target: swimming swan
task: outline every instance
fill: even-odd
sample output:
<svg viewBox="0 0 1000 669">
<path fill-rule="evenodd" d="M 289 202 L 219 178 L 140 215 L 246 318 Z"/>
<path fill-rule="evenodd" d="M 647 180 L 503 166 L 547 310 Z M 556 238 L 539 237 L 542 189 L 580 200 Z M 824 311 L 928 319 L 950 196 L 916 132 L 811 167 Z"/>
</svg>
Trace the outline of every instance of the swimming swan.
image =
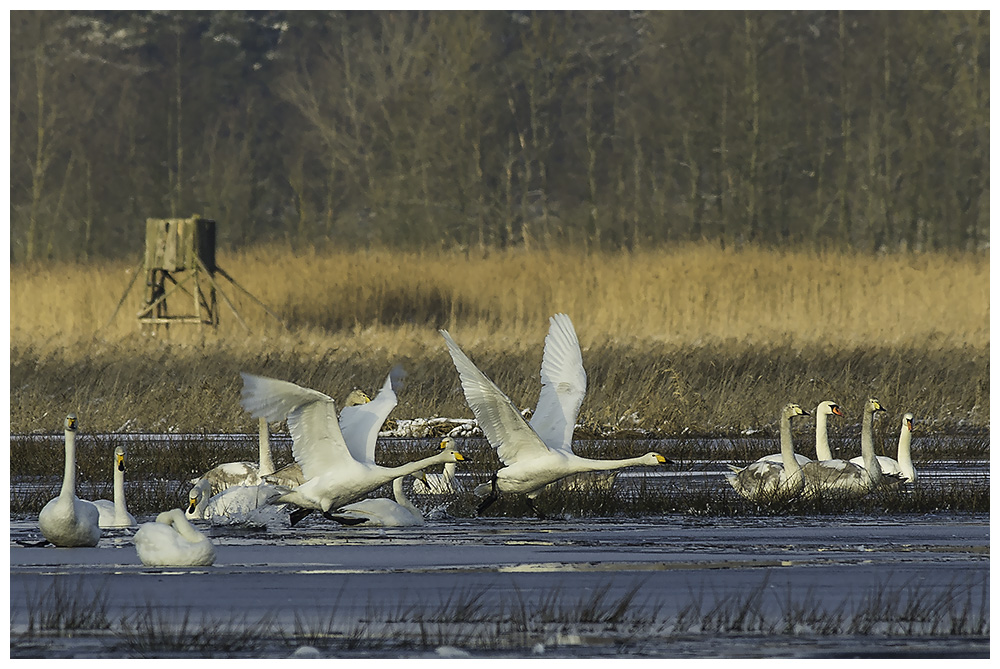
<svg viewBox="0 0 1000 669">
<path fill-rule="evenodd" d="M 259 463 L 244 461 L 223 463 L 206 472 L 201 476 L 190 480 L 190 484 L 195 485 L 203 479 L 209 481 L 213 495 L 235 486 L 256 486 L 264 482 L 262 476 L 274 474 L 274 468 L 270 448 L 268 427 L 266 419 L 260 418 L 259 423 Z"/>
<path fill-rule="evenodd" d="M 872 398 L 866 401 L 863 411 L 861 437 L 862 464 L 860 465 L 840 459 L 833 459 L 809 463 L 801 468 L 807 484 L 803 495 L 810 498 L 823 494 L 845 497 L 858 497 L 866 494 L 879 485 L 882 478 L 882 473 L 874 452 L 873 427 L 873 417 L 876 412 L 885 410 L 876 399 Z"/>
<path fill-rule="evenodd" d="M 237 525 L 265 527 L 277 524 L 286 524 L 287 516 L 284 512 L 284 505 L 274 505 L 275 500 L 287 491 L 286 488 L 269 484 L 231 487 L 213 496 L 210 485 L 207 480 L 202 480 L 190 490 L 185 517 L 194 520 L 208 520 L 214 525 Z"/>
<path fill-rule="evenodd" d="M 333 510 L 362 498 L 365 494 L 398 477 L 408 475 L 437 464 L 465 459 L 457 450 L 447 449 L 436 455 L 396 467 L 383 467 L 374 462 L 374 438 L 368 439 L 373 430 L 376 437 L 381 423 L 376 416 L 389 413 L 397 401 L 393 387 L 394 374 L 390 373 L 385 385 L 374 402 L 352 408 L 360 410 L 359 415 L 347 417 L 347 433 L 365 436 L 364 444 L 357 442 L 352 445 L 345 441 L 334 402 L 330 397 L 318 391 L 301 387 L 289 382 L 242 373 L 244 385 L 241 400 L 242 407 L 253 415 L 276 421 L 286 417 L 293 442 L 293 456 L 302 469 L 305 482 L 285 494 L 276 501 L 322 511 L 326 516 Z M 372 415 L 364 416 L 364 409 L 376 405 Z"/>
<path fill-rule="evenodd" d="M 843 416 L 844 414 L 837 404 L 831 401 L 823 401 L 818 404 L 815 411 L 816 423 L 816 460 L 833 460 L 828 441 L 827 419 L 829 415 Z M 782 455 L 779 453 L 766 456 L 758 460 L 778 463 L 782 463 Z M 795 452 L 795 458 L 801 466 L 813 461 L 809 458 Z"/>
<path fill-rule="evenodd" d="M 480 513 L 496 500 L 501 492 L 526 494 L 533 511 L 540 517 L 544 517 L 534 504 L 534 500 L 546 485 L 572 474 L 590 471 L 603 471 L 638 465 L 652 466 L 668 462 L 661 454 L 651 452 L 639 457 L 619 460 L 599 460 L 580 457 L 573 452 L 571 442 L 573 422 L 567 419 L 578 410 L 585 387 L 585 376 L 581 365 L 577 369 L 575 361 L 579 348 L 574 336 L 565 349 L 559 349 L 565 357 L 553 357 L 555 371 L 549 378 L 558 382 L 543 388 L 542 393 L 549 395 L 554 403 L 537 424 L 555 445 L 549 444 L 529 425 L 507 396 L 484 374 L 476 367 L 445 330 L 440 330 L 459 374 L 465 397 L 488 441 L 495 448 L 504 467 L 494 474 L 490 483 L 482 484 L 475 489 L 476 494 L 485 497 L 476 510 Z M 543 382 L 547 376 L 543 370 Z"/>
<path fill-rule="evenodd" d="M 133 537 L 139 559 L 145 566 L 208 566 L 214 564 L 216 557 L 215 548 L 209 539 L 192 526 L 179 508 L 159 513 L 155 522 L 142 524 Z"/>
<path fill-rule="evenodd" d="M 456 492 L 456 462 L 446 462 L 443 466 L 442 474 L 424 474 L 423 480 L 416 478 L 413 483 L 413 493 L 418 494 L 438 495 L 449 494 Z M 456 441 L 451 436 L 447 436 L 439 443 L 442 449 L 448 448 L 457 449 Z"/>
<path fill-rule="evenodd" d="M 884 456 L 876 456 L 884 478 L 889 477 L 898 478 L 900 483 L 908 482 L 913 483 L 916 478 L 916 471 L 911 459 L 911 453 L 910 449 L 913 415 L 907 412 L 903 417 L 897 451 L 897 460 Z M 864 462 L 862 457 L 855 457 L 850 462 L 863 467 Z"/>
<path fill-rule="evenodd" d="M 789 403 L 780 411 L 779 428 L 782 463 L 776 463 L 764 460 L 759 460 L 742 469 L 730 466 L 733 472 L 724 474 L 731 486 L 742 496 L 750 501 L 781 502 L 795 498 L 803 491 L 804 483 L 802 468 L 794 456 L 791 429 L 791 417 L 810 415 L 797 404 Z"/>
<path fill-rule="evenodd" d="M 126 455 L 125 446 L 117 445 L 114 452 L 113 483 L 113 502 L 108 500 L 96 500 L 91 503 L 97 507 L 99 512 L 99 526 L 103 528 L 124 527 L 134 527 L 136 523 L 135 519 L 128 511 L 126 506 L 124 486 L 124 478 Z"/>
<path fill-rule="evenodd" d="M 46 539 L 58 547 L 91 547 L 96 546 L 101 535 L 98 509 L 92 503 L 78 498 L 75 493 L 76 463 L 75 459 L 76 415 L 70 414 L 65 417 L 64 425 L 65 443 L 65 458 L 64 477 L 60 494 L 48 502 L 41 511 L 38 518 L 41 532 Z"/>
<path fill-rule="evenodd" d="M 387 527 L 396 527 L 424 525 L 424 517 L 420 510 L 407 498 L 403 489 L 404 477 L 397 477 L 393 482 L 393 493 L 395 501 L 385 498 L 376 498 L 366 499 L 343 506 L 334 513 L 328 514 L 332 519 L 344 524 L 353 525 Z"/>
</svg>

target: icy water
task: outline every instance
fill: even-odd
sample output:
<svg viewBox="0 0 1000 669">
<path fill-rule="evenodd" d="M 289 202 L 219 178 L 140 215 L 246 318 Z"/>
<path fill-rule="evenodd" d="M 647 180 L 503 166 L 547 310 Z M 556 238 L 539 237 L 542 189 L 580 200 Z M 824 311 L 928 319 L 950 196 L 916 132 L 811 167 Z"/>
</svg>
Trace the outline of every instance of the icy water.
<svg viewBox="0 0 1000 669">
<path fill-rule="evenodd" d="M 424 527 L 384 529 L 336 526 L 315 513 L 293 528 L 285 523 L 256 531 L 199 524 L 217 546 L 217 562 L 209 568 L 145 568 L 138 560 L 129 530 L 105 530 L 97 549 L 28 548 L 17 542 L 40 540 L 36 517 L 10 520 L 11 657 L 285 657 L 313 649 L 322 657 L 739 657 L 989 657 L 989 515 L 955 513 L 721 518 L 674 515 L 637 518 L 454 518 L 447 515 L 445 497 L 417 496 L 416 501 L 430 517 Z M 624 499 L 644 488 L 724 486 L 721 462 L 689 462 L 681 471 L 622 471 L 614 487 Z M 932 485 L 988 486 L 989 462 L 944 462 L 920 470 L 921 482 Z M 92 613 L 88 629 L 54 631 Z M 467 489 L 473 480 L 459 475 Z"/>
</svg>

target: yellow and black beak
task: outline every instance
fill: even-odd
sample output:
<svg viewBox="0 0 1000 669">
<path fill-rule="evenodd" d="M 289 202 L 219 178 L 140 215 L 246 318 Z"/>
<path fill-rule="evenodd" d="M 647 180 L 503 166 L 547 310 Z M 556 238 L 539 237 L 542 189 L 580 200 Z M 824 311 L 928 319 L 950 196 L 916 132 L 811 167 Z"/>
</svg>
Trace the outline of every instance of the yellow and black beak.
<svg viewBox="0 0 1000 669">
<path fill-rule="evenodd" d="M 125 458 L 123 454 L 116 454 L 117 466 L 118 470 L 122 472 L 126 471 L 125 470 Z"/>
<path fill-rule="evenodd" d="M 197 506 L 197 497 L 189 497 L 189 504 L 188 513 L 194 514 Z"/>
<path fill-rule="evenodd" d="M 465 461 L 466 459 L 461 453 L 457 452 L 453 455 L 457 461 Z"/>
</svg>

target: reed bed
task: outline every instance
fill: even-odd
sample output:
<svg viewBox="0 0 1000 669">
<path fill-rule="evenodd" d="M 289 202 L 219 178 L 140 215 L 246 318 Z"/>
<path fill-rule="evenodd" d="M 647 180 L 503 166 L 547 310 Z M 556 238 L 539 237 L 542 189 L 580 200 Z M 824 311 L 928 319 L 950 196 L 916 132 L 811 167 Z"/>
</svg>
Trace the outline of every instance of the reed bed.
<svg viewBox="0 0 1000 669">
<path fill-rule="evenodd" d="M 770 424 L 780 405 L 791 399 L 807 406 L 829 398 L 854 411 L 871 394 L 898 412 L 909 411 L 946 429 L 987 427 L 989 410 L 988 257 L 978 255 L 908 254 L 882 256 L 764 249 L 720 250 L 704 244 L 671 249 L 588 255 L 575 250 L 493 253 L 483 256 L 451 251 L 412 253 L 398 251 L 304 252 L 268 247 L 221 255 L 219 263 L 282 318 L 284 327 L 226 282 L 222 285 L 253 332 L 246 333 L 220 300 L 223 321 L 216 333 L 182 325 L 155 332 L 140 332 L 133 317 L 140 297 L 135 290 L 117 317 L 104 328 L 135 268 L 123 263 L 13 267 L 11 282 L 11 431 L 55 432 L 66 412 L 76 411 L 86 429 L 97 431 L 249 431 L 253 421 L 238 408 L 239 370 L 263 373 L 317 388 L 341 400 L 354 386 L 374 393 L 393 364 L 401 361 L 411 373 L 394 417 L 470 416 L 437 328 L 447 328 L 471 357 L 521 406 L 532 406 L 538 394 L 538 373 L 548 316 L 561 310 L 574 318 L 590 382 L 580 421 L 598 432 L 635 429 L 659 435 L 732 434 Z"/>
</svg>

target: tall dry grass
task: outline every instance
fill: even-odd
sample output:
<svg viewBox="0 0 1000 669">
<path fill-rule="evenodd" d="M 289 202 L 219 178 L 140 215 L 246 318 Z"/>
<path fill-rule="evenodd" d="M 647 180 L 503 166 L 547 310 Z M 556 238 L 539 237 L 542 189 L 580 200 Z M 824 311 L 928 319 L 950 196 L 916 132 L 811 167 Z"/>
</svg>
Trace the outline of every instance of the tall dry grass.
<svg viewBox="0 0 1000 669">
<path fill-rule="evenodd" d="M 411 375 L 394 416 L 469 415 L 437 328 L 447 328 L 477 363 L 521 406 L 534 404 L 547 317 L 560 310 L 571 315 L 582 345 L 591 386 L 580 417 L 585 422 L 632 425 L 661 432 L 730 432 L 773 423 L 779 405 L 791 399 L 804 405 L 835 398 L 853 414 L 870 393 L 885 404 L 949 426 L 989 424 L 989 258 L 980 255 L 908 254 L 882 256 L 755 249 L 721 250 L 703 244 L 670 249 L 588 255 L 576 250 L 490 253 L 367 251 L 294 253 L 274 246 L 219 256 L 220 265 L 283 318 L 287 331 L 224 280 L 222 286 L 252 330 L 244 333 L 221 299 L 222 323 L 217 334 L 182 325 L 154 335 L 138 331 L 139 285 L 111 325 L 103 329 L 135 268 L 126 263 L 11 267 L 11 430 L 58 431 L 63 413 L 76 410 L 89 429 L 254 430 L 238 406 L 239 370 L 265 373 L 316 387 L 340 398 L 355 385 L 374 392 L 394 361 L 404 361 Z"/>
</svg>

